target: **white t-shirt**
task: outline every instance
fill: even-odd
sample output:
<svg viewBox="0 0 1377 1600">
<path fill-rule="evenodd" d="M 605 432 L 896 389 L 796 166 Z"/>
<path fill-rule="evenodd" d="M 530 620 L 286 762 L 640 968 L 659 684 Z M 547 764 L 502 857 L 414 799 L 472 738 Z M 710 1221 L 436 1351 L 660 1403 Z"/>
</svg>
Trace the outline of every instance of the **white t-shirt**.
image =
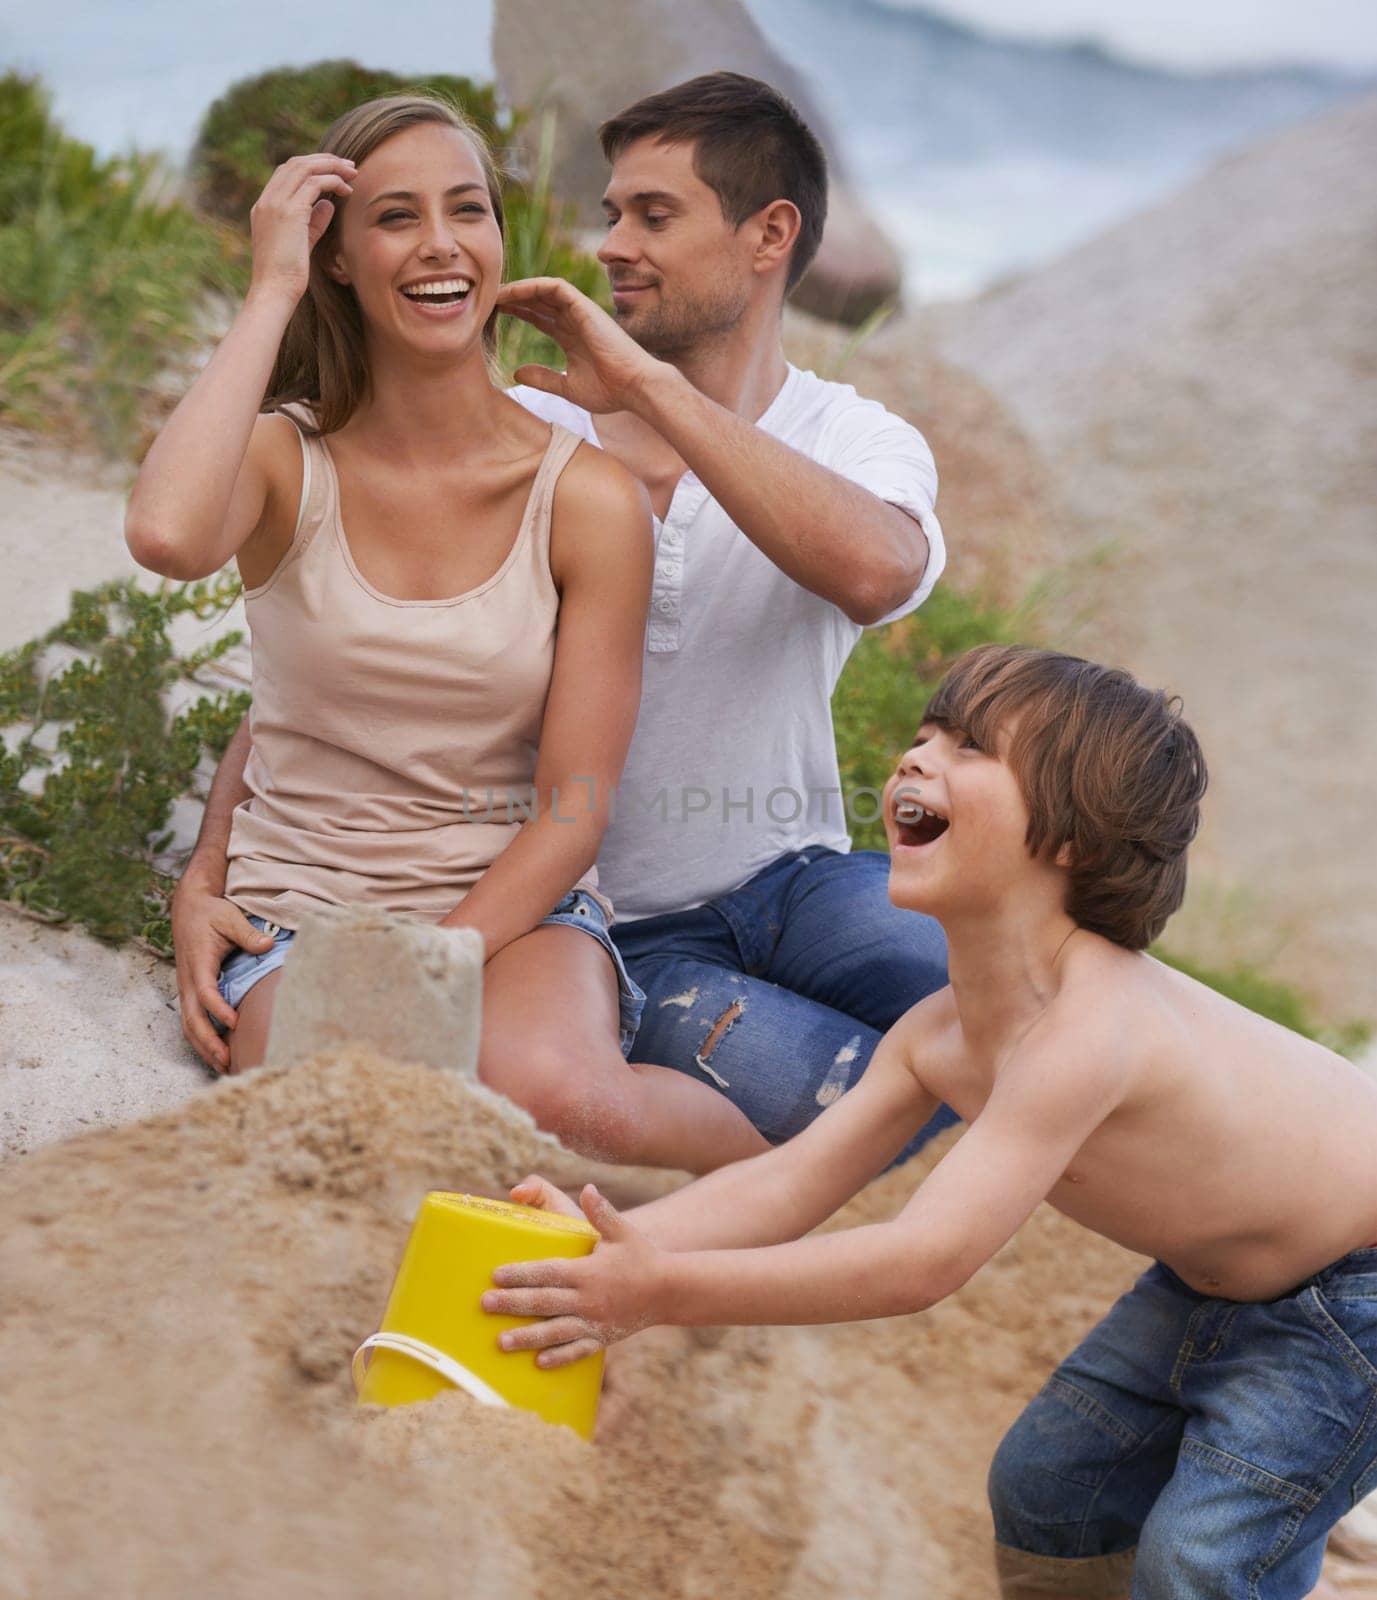
<svg viewBox="0 0 1377 1600">
<path fill-rule="evenodd" d="M 598 860 L 599 877 L 622 922 L 695 907 L 738 887 L 782 854 L 819 843 L 844 852 L 850 848 L 830 708 L 831 693 L 863 629 L 835 605 L 802 587 L 771 562 L 736 526 L 691 471 L 678 482 L 666 517 L 655 524 L 656 557 L 641 707 L 621 786 Z M 942 533 L 933 509 L 938 481 L 931 452 L 919 431 L 853 389 L 790 366 L 782 388 L 756 425 L 795 450 L 916 517 L 930 549 L 922 582 L 882 623 L 906 615 L 928 596 L 946 563 Z M 510 391 L 529 410 L 598 444 L 594 416 L 561 399 L 523 386 Z M 869 796 L 857 798 L 858 815 L 868 818 L 878 809 Z"/>
</svg>

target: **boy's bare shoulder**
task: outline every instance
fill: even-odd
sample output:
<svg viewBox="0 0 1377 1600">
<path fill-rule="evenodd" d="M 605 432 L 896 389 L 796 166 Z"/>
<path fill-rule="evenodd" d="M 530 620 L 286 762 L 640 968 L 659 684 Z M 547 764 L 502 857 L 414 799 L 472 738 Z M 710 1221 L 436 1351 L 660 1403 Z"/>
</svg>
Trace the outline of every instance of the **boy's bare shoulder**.
<svg viewBox="0 0 1377 1600">
<path fill-rule="evenodd" d="M 1038 1031 L 1043 1043 L 1065 1044 L 1068 1057 L 1085 1062 L 1087 1069 L 1130 1071 L 1136 1065 L 1155 1059 L 1168 1039 L 1174 1039 L 1179 1021 L 1170 981 L 1174 974 L 1143 952 L 1129 950 L 1087 930 L 1079 930 L 1068 943 L 1061 964 L 1060 983 Z"/>
<path fill-rule="evenodd" d="M 904 1013 L 887 1033 L 886 1038 L 898 1044 L 911 1070 L 921 1079 L 924 1066 L 931 1067 L 954 1056 L 961 1046 L 960 1020 L 952 990 L 948 985 L 926 997 Z"/>
</svg>

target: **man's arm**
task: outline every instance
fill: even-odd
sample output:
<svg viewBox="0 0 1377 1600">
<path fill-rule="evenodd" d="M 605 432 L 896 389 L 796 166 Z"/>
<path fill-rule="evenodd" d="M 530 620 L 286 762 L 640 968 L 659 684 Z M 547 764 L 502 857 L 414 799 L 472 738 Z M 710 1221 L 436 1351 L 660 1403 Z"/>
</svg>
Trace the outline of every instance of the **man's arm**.
<svg viewBox="0 0 1377 1600">
<path fill-rule="evenodd" d="M 234 808 L 251 795 L 243 776 L 251 744 L 248 717 L 244 718 L 229 744 L 213 779 L 196 844 L 172 899 L 171 916 L 181 1018 L 184 1035 L 200 1057 L 217 1072 L 229 1071 L 229 1049 L 207 1019 L 207 1010 L 229 1029 L 237 1023 L 237 1013 L 221 996 L 216 983 L 225 954 L 237 947 L 259 955 L 271 947 L 272 937 L 255 929 L 235 906 L 223 898 L 227 869 L 227 853 Z"/>
<path fill-rule="evenodd" d="M 1121 1099 L 1127 1078 L 1122 1049 L 1100 1038 L 1081 1042 L 1045 1018 L 1003 1070 L 981 1115 L 893 1221 L 766 1248 L 671 1251 L 660 1249 L 589 1186 L 583 1209 L 603 1237 L 589 1258 L 504 1266 L 495 1277 L 503 1290 L 483 1296 L 485 1310 L 550 1319 L 501 1335 L 506 1349 L 546 1349 L 542 1365 L 558 1365 L 656 1322 L 690 1325 L 819 1323 L 880 1317 L 924 1310 L 956 1290 L 1011 1237 L 1060 1178 L 1077 1151 Z"/>
<path fill-rule="evenodd" d="M 856 623 L 873 623 L 904 602 L 922 581 L 930 555 L 927 537 L 916 518 L 841 475 L 813 461 L 699 392 L 677 369 L 642 350 L 601 308 L 561 279 L 534 279 L 504 286 L 497 302 L 504 311 L 530 321 L 557 340 L 569 360 L 564 374 L 534 365 L 515 373 L 517 382 L 558 395 L 593 412 L 629 410 L 650 424 L 671 445 L 738 526 L 772 562 L 803 587 L 837 605 Z"/>
<path fill-rule="evenodd" d="M 913 516 L 812 460 L 699 392 L 677 369 L 657 361 L 632 408 L 671 444 L 735 523 L 768 558 L 798 584 L 838 606 L 854 623 L 875 623 L 908 599 L 922 580 L 930 554 L 926 534 Z"/>
<path fill-rule="evenodd" d="M 223 892 L 227 871 L 227 854 L 234 809 L 252 796 L 243 776 L 251 748 L 250 723 L 246 714 L 229 742 L 214 775 L 195 844 L 181 881 L 194 877 L 218 894 Z"/>
</svg>

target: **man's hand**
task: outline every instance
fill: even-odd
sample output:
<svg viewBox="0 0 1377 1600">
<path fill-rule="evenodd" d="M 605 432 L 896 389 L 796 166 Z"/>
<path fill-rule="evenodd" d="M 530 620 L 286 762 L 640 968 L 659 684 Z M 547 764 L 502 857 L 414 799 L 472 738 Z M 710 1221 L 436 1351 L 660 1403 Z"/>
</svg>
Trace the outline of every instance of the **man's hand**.
<svg viewBox="0 0 1377 1600">
<path fill-rule="evenodd" d="M 539 365 L 522 366 L 513 375 L 518 383 L 558 396 L 594 414 L 635 409 L 646 381 L 668 366 L 642 349 L 603 309 L 564 279 L 538 278 L 509 282 L 498 291 L 497 309 L 526 321 L 554 339 L 566 353 L 567 369 L 563 374 Z"/>
<path fill-rule="evenodd" d="M 505 1351 L 536 1350 L 540 1367 L 557 1369 L 655 1323 L 665 1281 L 665 1255 L 619 1214 L 591 1183 L 581 1191 L 582 1212 L 602 1236 L 591 1256 L 512 1264 L 496 1270 L 493 1280 L 499 1289 L 487 1291 L 480 1302 L 484 1311 L 498 1315 L 538 1317 L 548 1319 L 502 1333 L 498 1342 Z M 545 1205 L 545 1198 L 568 1199 L 542 1179 L 529 1179 L 512 1192 L 515 1198 L 524 1198 L 541 1184 L 542 1209 L 564 1209 Z"/>
<path fill-rule="evenodd" d="M 230 1053 L 226 1042 L 217 1034 L 206 1015 L 207 1011 L 231 1030 L 237 1022 L 237 1012 L 223 999 L 216 984 L 225 955 L 237 948 L 261 955 L 272 947 L 273 937 L 256 929 L 239 910 L 199 876 L 189 871 L 180 881 L 172 899 L 171 917 L 182 1028 L 185 1037 L 206 1064 L 220 1074 L 230 1070 Z"/>
</svg>

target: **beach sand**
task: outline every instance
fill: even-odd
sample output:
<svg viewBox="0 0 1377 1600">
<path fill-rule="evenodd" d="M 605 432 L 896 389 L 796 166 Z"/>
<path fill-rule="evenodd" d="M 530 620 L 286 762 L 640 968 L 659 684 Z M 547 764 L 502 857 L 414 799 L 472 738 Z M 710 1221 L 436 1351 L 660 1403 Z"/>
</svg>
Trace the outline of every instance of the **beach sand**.
<svg viewBox="0 0 1377 1600">
<path fill-rule="evenodd" d="M 458 1394 L 396 1413 L 356 1412 L 347 1368 L 354 1345 L 377 1326 L 415 1204 L 429 1187 L 496 1195 L 533 1168 L 569 1187 L 595 1176 L 624 1201 L 665 1186 L 664 1175 L 610 1173 L 566 1154 L 508 1103 L 449 1073 L 344 1054 L 225 1082 L 148 1121 L 66 1141 L 0 1166 L 0 1271 L 7 1396 L 0 1419 L 0 1594 L 59 1596 L 450 1595 L 896 1596 L 968 1600 L 991 1586 L 982 1482 L 995 1442 L 1056 1360 L 1132 1278 L 1141 1262 L 1044 1209 L 967 1289 L 929 1314 L 856 1327 L 652 1332 L 614 1351 L 598 1446 L 524 1415 L 487 1412 Z M 874 1184 L 837 1219 L 840 1226 L 881 1218 L 901 1205 L 932 1161 L 926 1157 Z"/>
</svg>

